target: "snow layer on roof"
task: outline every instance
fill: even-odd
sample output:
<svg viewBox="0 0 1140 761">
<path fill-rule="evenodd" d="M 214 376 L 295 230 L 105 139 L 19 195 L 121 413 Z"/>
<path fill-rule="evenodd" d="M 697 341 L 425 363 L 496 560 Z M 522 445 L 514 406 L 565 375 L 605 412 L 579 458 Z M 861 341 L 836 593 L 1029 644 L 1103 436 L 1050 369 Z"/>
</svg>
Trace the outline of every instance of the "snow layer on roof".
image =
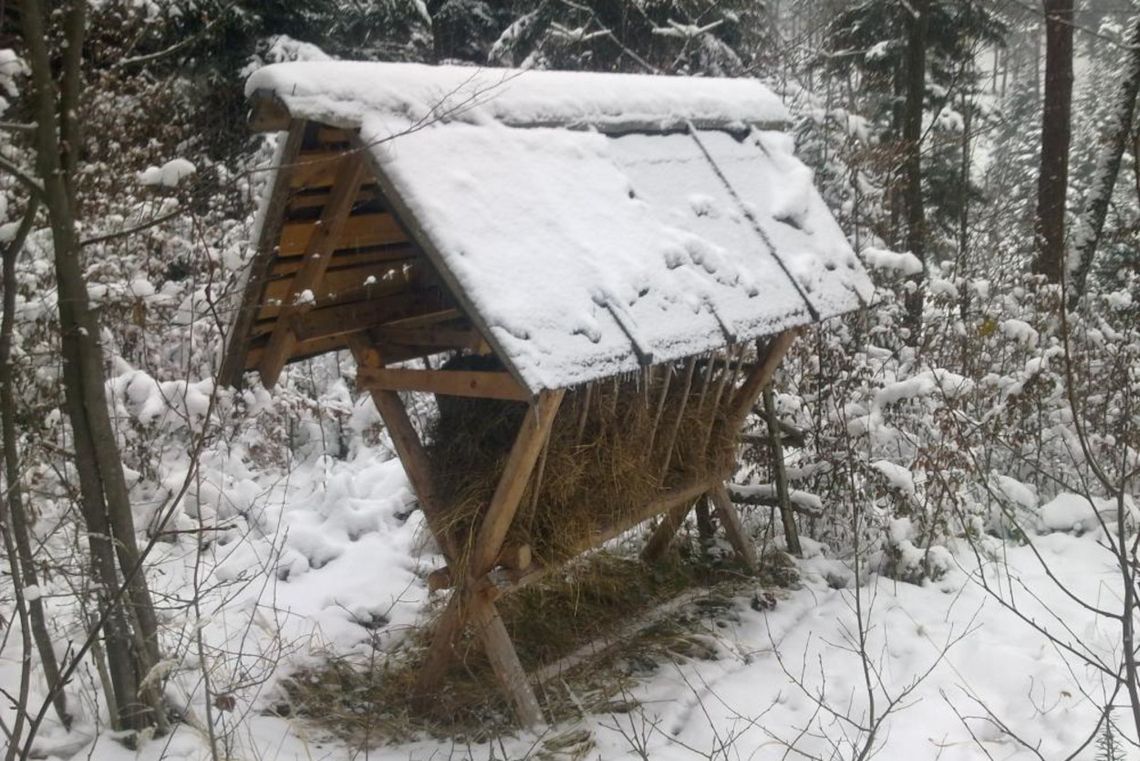
<svg viewBox="0 0 1140 761">
<path fill-rule="evenodd" d="M 790 154 L 778 153 L 791 145 L 777 140 L 764 154 L 755 134 L 741 144 L 757 165 L 744 176 L 758 188 L 768 188 L 754 201 L 739 199 L 700 147 L 734 138 L 722 133 L 609 136 L 594 132 L 547 128 L 516 129 L 502 125 L 438 124 L 388 140 L 389 121 L 366 118 L 361 131 L 377 161 L 520 376 L 532 391 L 568 386 L 637 369 L 642 362 L 676 359 L 813 321 L 812 309 L 825 316 L 855 309 L 869 284 L 842 234 L 811 187 L 809 174 Z M 795 192 L 796 229 L 771 247 L 756 227 L 775 227 L 774 213 L 785 213 L 778 188 Z M 806 286 L 798 289 L 785 272 L 785 266 Z"/>
<path fill-rule="evenodd" d="M 498 122 L 513 126 L 556 126 L 591 125 L 602 130 L 678 127 L 692 121 L 700 126 L 726 128 L 753 125 L 779 126 L 789 119 L 780 99 L 756 80 L 480 68 L 415 64 L 330 61 L 280 63 L 259 69 L 246 81 L 246 95 L 268 91 L 282 100 L 294 118 L 307 118 L 339 126 L 357 127 L 366 115 L 382 115 L 409 124 L 435 121 Z"/>
<path fill-rule="evenodd" d="M 794 157 L 791 138 L 762 128 L 786 117 L 780 102 L 757 81 L 436 67 L 417 65 L 322 62 L 268 66 L 251 76 L 246 91 L 277 93 L 294 117 L 358 128 L 387 187 L 425 237 L 436 266 L 459 287 L 458 295 L 531 391 L 565 387 L 708 351 L 849 311 L 871 295 L 870 281 L 812 184 L 811 172 Z"/>
</svg>

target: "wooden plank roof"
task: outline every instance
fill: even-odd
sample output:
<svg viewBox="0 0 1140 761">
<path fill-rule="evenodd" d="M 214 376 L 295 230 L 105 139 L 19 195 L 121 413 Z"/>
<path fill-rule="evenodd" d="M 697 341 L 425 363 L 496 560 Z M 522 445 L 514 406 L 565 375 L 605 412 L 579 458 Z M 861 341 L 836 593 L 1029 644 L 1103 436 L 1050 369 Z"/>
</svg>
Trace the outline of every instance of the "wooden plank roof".
<svg viewBox="0 0 1140 761">
<path fill-rule="evenodd" d="M 785 135 L 772 129 L 786 117 L 777 99 L 754 80 L 725 80 L 432 67 L 408 64 L 278 64 L 258 71 L 247 84 L 255 106 L 253 123 L 263 129 L 289 129 L 241 312 L 230 343 L 222 381 L 233 382 L 243 369 L 258 368 L 269 386 L 284 362 L 341 347 L 353 331 L 368 330 L 406 341 L 385 354 L 389 362 L 446 348 L 491 348 L 528 393 L 578 384 L 784 330 L 855 309 L 871 284 Z M 337 180 L 354 160 L 366 166 L 343 220 L 327 219 Z M 273 335 L 283 321 L 295 337 L 284 352 Z M 306 257 L 320 256 L 320 278 L 303 279 Z M 335 241 L 314 243 L 314 238 L 335 223 Z"/>
</svg>

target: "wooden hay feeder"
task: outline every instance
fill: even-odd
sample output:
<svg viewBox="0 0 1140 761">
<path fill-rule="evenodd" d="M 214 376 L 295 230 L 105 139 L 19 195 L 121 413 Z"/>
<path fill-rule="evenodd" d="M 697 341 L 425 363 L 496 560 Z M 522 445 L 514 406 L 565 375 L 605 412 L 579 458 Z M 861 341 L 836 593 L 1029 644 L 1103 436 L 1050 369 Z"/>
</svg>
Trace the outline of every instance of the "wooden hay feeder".
<svg viewBox="0 0 1140 761">
<path fill-rule="evenodd" d="M 453 589 L 418 681 L 424 696 L 440 685 L 463 627 L 473 626 L 520 721 L 527 726 L 541 721 L 540 707 L 494 605 L 497 599 L 544 575 L 554 563 L 593 548 L 651 517 L 661 517 L 644 553 L 649 559 L 664 549 L 693 506 L 708 497 L 742 562 L 754 565 L 754 550 L 724 489 L 734 467 L 732 441 L 801 326 L 857 308 L 868 279 L 779 128 L 786 117 L 778 100 L 754 80 L 726 80 L 333 62 L 271 65 L 248 82 L 254 130 L 283 132 L 258 243 L 220 374 L 232 386 L 252 369 L 271 388 L 287 363 L 347 348 L 358 364 L 357 384 L 371 393 L 448 565 L 430 578 L 433 587 Z M 542 512 L 544 454 L 555 419 L 588 438 L 622 382 L 642 396 L 614 426 L 636 420 L 654 496 L 575 533 L 557 555 L 508 541 L 524 498 Z M 474 521 L 455 531 L 428 450 L 411 423 L 399 391 L 503 401 L 527 406 L 488 502 Z M 477 362 L 409 366 L 407 361 L 440 355 L 487 358 Z"/>
</svg>

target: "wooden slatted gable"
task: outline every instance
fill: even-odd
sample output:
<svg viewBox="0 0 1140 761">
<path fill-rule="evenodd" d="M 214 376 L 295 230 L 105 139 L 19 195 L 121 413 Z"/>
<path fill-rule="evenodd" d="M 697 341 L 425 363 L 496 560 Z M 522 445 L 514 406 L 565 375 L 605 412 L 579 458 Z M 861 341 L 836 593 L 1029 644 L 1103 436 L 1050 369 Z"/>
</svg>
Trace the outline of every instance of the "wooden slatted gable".
<svg viewBox="0 0 1140 761">
<path fill-rule="evenodd" d="M 243 309 L 247 316 L 228 352 L 222 376 L 226 383 L 236 384 L 244 370 L 260 370 L 264 384 L 272 386 L 283 365 L 328 352 L 347 349 L 349 336 L 369 332 L 392 361 L 404 361 L 452 349 L 486 351 L 486 340 L 458 308 L 434 268 L 389 206 L 348 132 L 311 122 L 296 122 L 290 147 L 283 155 L 265 229 Z M 354 167 L 361 175 L 352 179 L 354 187 L 337 193 L 337 177 Z"/>
</svg>

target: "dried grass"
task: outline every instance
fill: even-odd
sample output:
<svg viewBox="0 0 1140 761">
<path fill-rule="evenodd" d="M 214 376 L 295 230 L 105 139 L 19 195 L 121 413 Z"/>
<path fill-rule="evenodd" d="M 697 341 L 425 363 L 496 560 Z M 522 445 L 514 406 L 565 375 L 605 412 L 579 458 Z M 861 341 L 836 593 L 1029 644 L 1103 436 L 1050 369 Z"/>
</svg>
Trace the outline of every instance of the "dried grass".
<svg viewBox="0 0 1140 761">
<path fill-rule="evenodd" d="M 757 587 L 754 582 L 696 552 L 674 554 L 650 571 L 636 559 L 599 551 L 568 567 L 560 577 L 520 590 L 497 604 L 521 660 L 529 671 L 566 657 L 588 641 L 611 644 L 599 657 L 588 659 L 538 687 L 546 717 L 556 724 L 588 714 L 622 713 L 637 707 L 629 698 L 638 679 L 658 669 L 663 663 L 715 659 L 722 653 L 713 632 L 738 618 L 737 602 Z M 413 702 L 413 687 L 428 634 L 420 631 L 399 652 L 380 654 L 370 668 L 345 660 L 333 660 L 321 668 L 297 674 L 286 686 L 289 700 L 279 712 L 303 716 L 319 728 L 358 747 L 408 741 L 427 735 L 459 742 L 482 742 L 516 731 L 514 719 L 475 637 L 468 631 L 458 646 L 459 655 L 443 687 L 425 704 Z M 627 626 L 685 594 L 694 594 L 692 601 L 628 635 Z"/>
<path fill-rule="evenodd" d="M 724 413 L 739 364 L 706 362 L 697 366 L 687 390 L 684 367 L 658 368 L 652 379 L 641 373 L 621 380 L 610 380 L 568 393 L 554 422 L 548 443 L 507 538 L 507 544 L 529 544 L 536 558 L 547 564 L 563 563 L 591 546 L 591 537 L 614 526 L 628 526 L 634 516 L 661 493 L 687 479 L 709 476 L 727 470 L 735 454 L 736 433 L 725 424 Z M 441 396 L 438 417 L 429 431 L 428 446 L 440 500 L 444 507 L 444 528 L 465 552 L 493 494 L 526 411 L 519 403 Z M 663 401 L 666 371 L 672 372 Z"/>
</svg>

